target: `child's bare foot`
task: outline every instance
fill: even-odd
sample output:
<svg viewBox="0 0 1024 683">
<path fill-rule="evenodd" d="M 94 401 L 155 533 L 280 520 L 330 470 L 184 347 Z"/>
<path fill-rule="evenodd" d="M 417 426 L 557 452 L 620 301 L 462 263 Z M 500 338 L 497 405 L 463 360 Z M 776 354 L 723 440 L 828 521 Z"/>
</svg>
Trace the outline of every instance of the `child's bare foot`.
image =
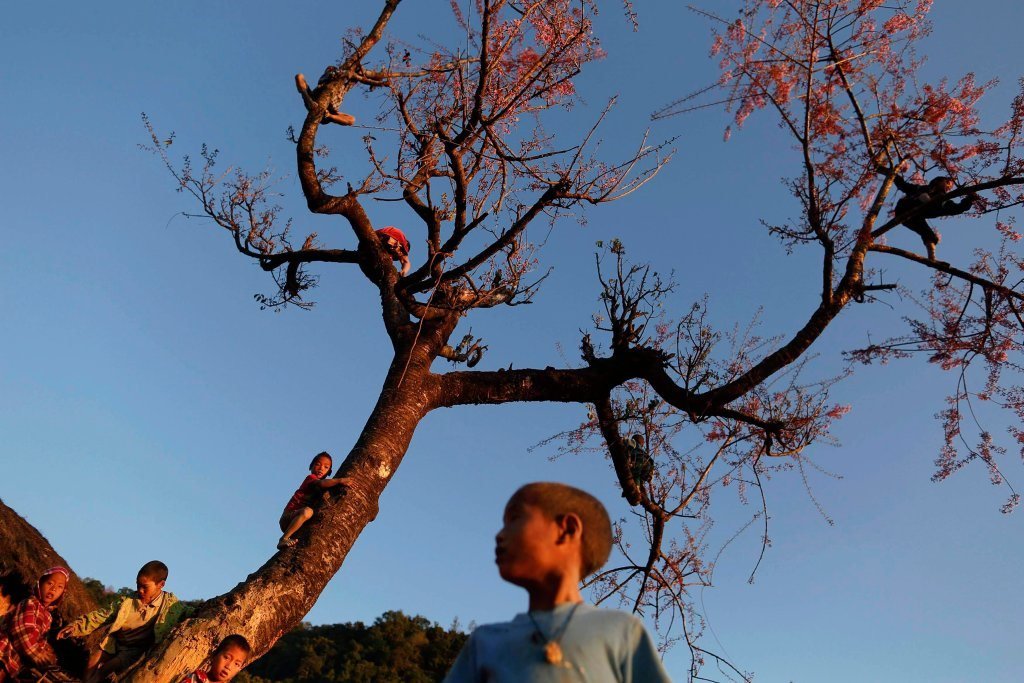
<svg viewBox="0 0 1024 683">
<path fill-rule="evenodd" d="M 284 549 L 292 547 L 297 543 L 297 539 L 293 538 L 286 538 L 282 537 L 277 544 L 277 549 Z"/>
<path fill-rule="evenodd" d="M 307 82 L 303 74 L 298 72 L 295 77 L 295 82 L 298 89 L 300 93 L 304 93 L 309 90 Z"/>
</svg>

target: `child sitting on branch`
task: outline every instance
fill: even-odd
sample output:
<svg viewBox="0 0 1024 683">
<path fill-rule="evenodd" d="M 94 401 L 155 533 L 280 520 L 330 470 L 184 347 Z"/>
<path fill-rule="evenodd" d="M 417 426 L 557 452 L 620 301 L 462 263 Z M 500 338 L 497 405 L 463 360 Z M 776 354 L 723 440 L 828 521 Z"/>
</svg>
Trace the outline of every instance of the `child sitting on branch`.
<svg viewBox="0 0 1024 683">
<path fill-rule="evenodd" d="M 392 260 L 400 263 L 401 267 L 400 271 L 403 276 L 407 274 L 411 267 L 411 264 L 409 259 L 410 243 L 402 231 L 393 226 L 387 226 L 376 231 L 377 236 L 381 241 L 382 245 L 387 253 L 391 256 Z"/>
<path fill-rule="evenodd" d="M 330 454 L 325 451 L 316 455 L 310 463 L 309 468 L 310 474 L 303 481 L 286 505 L 279 521 L 283 534 L 276 545 L 279 550 L 294 546 L 298 542 L 293 536 L 305 522 L 313 516 L 316 503 L 314 499 L 315 493 L 340 485 L 351 485 L 352 479 L 345 477 L 327 479 L 333 468 L 333 462 Z"/>
<path fill-rule="evenodd" d="M 645 437 L 641 434 L 635 434 L 626 440 L 629 468 L 634 481 L 638 487 L 642 488 L 652 480 L 655 469 L 655 462 L 645 447 Z"/>
<path fill-rule="evenodd" d="M 899 199 L 894 210 L 894 215 L 900 220 L 901 224 L 919 235 L 927 252 L 928 260 L 936 261 L 936 247 L 942 238 L 929 224 L 926 219 L 965 214 L 979 197 L 974 193 L 969 194 L 956 201 L 944 198 L 955 189 L 955 182 L 951 177 L 943 176 L 935 177 L 925 185 L 911 183 L 902 178 L 899 174 L 881 166 L 879 172 L 885 174 L 893 173 L 893 180 L 896 186 L 905 196 Z"/>
</svg>

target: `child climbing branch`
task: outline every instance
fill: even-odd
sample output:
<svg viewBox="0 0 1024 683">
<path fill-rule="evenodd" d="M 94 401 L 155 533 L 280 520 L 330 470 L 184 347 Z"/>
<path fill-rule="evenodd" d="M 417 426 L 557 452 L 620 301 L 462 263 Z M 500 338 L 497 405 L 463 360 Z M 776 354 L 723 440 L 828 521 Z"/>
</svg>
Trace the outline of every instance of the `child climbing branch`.
<svg viewBox="0 0 1024 683">
<path fill-rule="evenodd" d="M 929 260 L 936 261 L 936 248 L 942 237 L 928 224 L 927 219 L 959 215 L 969 211 L 979 197 L 974 191 L 957 200 L 948 199 L 947 195 L 955 189 L 956 183 L 950 176 L 936 176 L 926 184 L 917 184 L 906 181 L 897 171 L 879 166 L 878 172 L 886 176 L 891 176 L 896 188 L 905 194 L 895 204 L 894 214 L 901 224 L 915 233 L 921 238 Z"/>
<path fill-rule="evenodd" d="M 278 549 L 292 548 L 298 541 L 292 536 L 315 515 L 315 509 L 320 503 L 317 494 L 338 486 L 351 485 L 352 479 L 345 477 L 328 479 L 333 469 L 333 460 L 329 453 L 325 451 L 316 455 L 309 464 L 309 474 L 289 500 L 282 513 L 279 523 L 283 533 L 277 544 Z"/>
</svg>

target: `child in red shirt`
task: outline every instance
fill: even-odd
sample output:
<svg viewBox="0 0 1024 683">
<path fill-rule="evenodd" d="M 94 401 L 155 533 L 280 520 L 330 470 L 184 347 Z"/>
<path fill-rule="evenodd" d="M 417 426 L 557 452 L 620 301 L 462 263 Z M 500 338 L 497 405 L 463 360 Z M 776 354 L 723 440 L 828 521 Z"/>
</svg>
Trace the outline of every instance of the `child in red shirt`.
<svg viewBox="0 0 1024 683">
<path fill-rule="evenodd" d="M 314 495 L 319 491 L 340 485 L 350 485 L 353 481 L 347 477 L 327 479 L 333 468 L 333 460 L 328 452 L 320 452 L 311 462 L 309 468 L 311 474 L 306 477 L 286 505 L 279 522 L 283 534 L 276 545 L 279 550 L 294 546 L 298 541 L 291 536 L 307 521 L 313 516 Z"/>
</svg>

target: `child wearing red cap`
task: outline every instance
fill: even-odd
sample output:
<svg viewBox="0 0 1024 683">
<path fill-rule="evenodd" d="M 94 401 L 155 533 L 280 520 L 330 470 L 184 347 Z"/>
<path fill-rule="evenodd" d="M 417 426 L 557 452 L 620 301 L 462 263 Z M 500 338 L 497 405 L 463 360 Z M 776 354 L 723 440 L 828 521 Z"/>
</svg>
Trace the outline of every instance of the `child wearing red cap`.
<svg viewBox="0 0 1024 683">
<path fill-rule="evenodd" d="M 409 241 L 401 230 L 393 226 L 387 226 L 376 231 L 376 233 L 381 241 L 383 246 L 393 260 L 401 263 L 401 275 L 406 275 L 411 268 L 411 264 L 409 259 L 410 245 Z"/>
</svg>

